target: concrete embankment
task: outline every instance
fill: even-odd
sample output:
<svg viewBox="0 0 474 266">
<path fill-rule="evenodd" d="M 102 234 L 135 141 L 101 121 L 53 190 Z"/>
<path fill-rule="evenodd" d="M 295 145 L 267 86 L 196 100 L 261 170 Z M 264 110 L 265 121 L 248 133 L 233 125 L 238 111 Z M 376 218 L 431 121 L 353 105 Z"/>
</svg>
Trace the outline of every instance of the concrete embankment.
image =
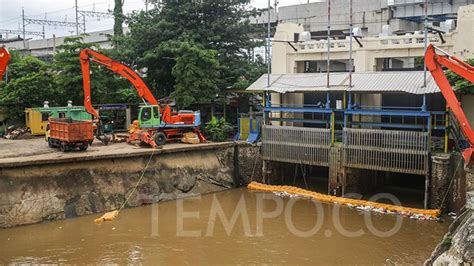
<svg viewBox="0 0 474 266">
<path fill-rule="evenodd" d="M 120 207 L 139 179 L 152 154 L 151 148 L 136 152 L 129 153 L 79 154 L 62 156 L 41 160 L 21 157 L 0 161 L 0 227 L 8 227 L 74 217 L 90 214 L 106 212 Z M 234 187 L 246 182 L 252 175 L 257 181 L 261 172 L 253 168 L 259 153 L 258 147 L 228 142 L 193 146 L 193 145 L 178 146 L 155 151 L 143 179 L 126 207 L 130 207 L 206 193 L 215 192 Z"/>
<path fill-rule="evenodd" d="M 465 197 L 467 202 L 455 220 L 450 226 L 448 232 L 444 237 L 441 243 L 436 248 L 429 259 L 425 263 L 425 265 L 472 265 L 474 262 L 474 169 L 472 166 L 467 169 L 465 177 L 466 187 L 467 192 Z"/>
</svg>

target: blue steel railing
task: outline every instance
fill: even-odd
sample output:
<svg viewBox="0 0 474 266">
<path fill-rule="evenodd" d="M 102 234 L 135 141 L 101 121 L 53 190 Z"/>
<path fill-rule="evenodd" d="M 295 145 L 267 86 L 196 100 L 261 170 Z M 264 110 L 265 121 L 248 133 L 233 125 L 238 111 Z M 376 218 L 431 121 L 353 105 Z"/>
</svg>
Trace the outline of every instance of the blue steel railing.
<svg viewBox="0 0 474 266">
<path fill-rule="evenodd" d="M 360 127 L 376 129 L 390 129 L 411 130 L 428 132 L 439 131 L 438 135 L 443 135 L 445 144 L 443 149 L 447 152 L 448 133 L 447 128 L 448 124 L 447 111 L 427 111 L 425 104 L 421 107 L 403 107 L 385 106 L 377 108 L 363 108 L 354 106 L 344 109 L 329 108 L 325 105 L 276 105 L 268 106 L 263 110 L 267 115 L 269 121 L 297 123 L 304 125 L 313 125 L 321 127 L 330 128 L 333 133 L 332 141 L 340 140 L 344 143 L 341 134 L 343 128 Z M 319 115 L 319 118 L 295 117 L 287 114 L 308 114 Z M 370 122 L 359 119 L 354 120 L 353 116 L 366 117 L 379 117 Z M 402 122 L 393 122 L 397 118 Z M 413 121 L 406 124 L 405 120 Z M 384 123 L 384 119 L 389 121 Z M 422 120 L 421 124 L 418 120 Z"/>
</svg>

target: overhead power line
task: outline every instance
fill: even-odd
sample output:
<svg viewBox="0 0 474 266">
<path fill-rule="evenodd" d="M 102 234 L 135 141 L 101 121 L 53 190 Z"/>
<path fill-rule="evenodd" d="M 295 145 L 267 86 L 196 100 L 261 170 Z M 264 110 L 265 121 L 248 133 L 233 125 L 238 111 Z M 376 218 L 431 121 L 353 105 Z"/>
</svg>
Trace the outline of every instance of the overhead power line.
<svg viewBox="0 0 474 266">
<path fill-rule="evenodd" d="M 75 27 L 77 23 L 73 22 L 63 21 L 59 21 L 43 19 L 34 19 L 24 18 L 23 20 L 25 24 L 25 25 L 34 24 L 49 26 L 71 27 Z"/>
<path fill-rule="evenodd" d="M 21 30 L 14 30 L 4 29 L 0 29 L 0 33 L 13 34 L 21 34 L 25 33 L 25 35 L 33 36 L 37 36 L 44 37 L 44 32 L 32 31 L 24 31 L 24 32 Z"/>
<path fill-rule="evenodd" d="M 110 12 L 100 12 L 92 11 L 78 10 L 78 13 L 83 16 L 87 17 L 104 18 L 113 18 L 113 14 Z"/>
</svg>

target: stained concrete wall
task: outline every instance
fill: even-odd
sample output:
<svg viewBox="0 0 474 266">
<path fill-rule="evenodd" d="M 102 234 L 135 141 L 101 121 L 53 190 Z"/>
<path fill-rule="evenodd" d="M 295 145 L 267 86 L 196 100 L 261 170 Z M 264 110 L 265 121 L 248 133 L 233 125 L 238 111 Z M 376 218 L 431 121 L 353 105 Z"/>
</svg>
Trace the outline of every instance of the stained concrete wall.
<svg viewBox="0 0 474 266">
<path fill-rule="evenodd" d="M 259 153 L 258 147 L 230 145 L 222 148 L 158 154 L 152 158 L 143 179 L 134 193 L 133 189 L 148 161 L 151 155 L 142 155 L 124 158 L 111 158 L 67 163 L 63 162 L 39 165 L 27 165 L 19 167 L 0 168 L 0 227 L 16 226 L 110 211 L 119 208 L 129 194 L 133 192 L 126 207 L 131 207 L 205 193 L 216 192 L 243 184 L 252 176 L 252 168 L 247 166 L 259 158 L 255 156 Z M 256 171 L 252 178 L 258 179 L 260 174 Z"/>
</svg>

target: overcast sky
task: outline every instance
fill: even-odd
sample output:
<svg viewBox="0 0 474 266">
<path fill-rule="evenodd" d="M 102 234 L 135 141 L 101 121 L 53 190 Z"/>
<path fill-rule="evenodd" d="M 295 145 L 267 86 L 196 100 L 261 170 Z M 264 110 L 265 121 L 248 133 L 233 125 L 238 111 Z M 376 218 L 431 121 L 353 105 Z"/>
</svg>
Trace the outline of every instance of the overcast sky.
<svg viewBox="0 0 474 266">
<path fill-rule="evenodd" d="M 46 18 L 51 20 L 68 21 L 73 22 L 75 19 L 74 4 L 75 0 L 0 0 L 0 29 L 10 29 L 17 30 L 21 29 L 21 17 L 22 7 L 24 7 L 25 13 L 25 17 L 30 18 L 42 19 Z M 114 0 L 78 0 L 78 5 L 81 10 L 93 10 L 105 12 L 109 9 L 113 9 Z M 112 28 L 113 22 L 111 19 L 104 19 L 98 20 L 95 18 L 87 18 L 86 27 L 87 32 L 104 30 Z M 47 26 L 45 29 L 46 35 L 49 38 L 54 33 L 58 36 L 70 35 L 75 30 L 74 28 L 54 27 Z M 144 9 L 144 0 L 125 0 L 124 8 L 125 12 L 129 12 L 133 10 L 137 10 Z M 308 0 L 279 0 L 279 6 L 281 6 L 304 3 Z M 268 0 L 251 0 L 252 6 L 261 8 L 267 6 Z M 32 24 L 26 26 L 26 30 L 31 31 L 42 31 L 42 26 Z M 271 0 L 272 4 L 275 1 Z"/>
</svg>

